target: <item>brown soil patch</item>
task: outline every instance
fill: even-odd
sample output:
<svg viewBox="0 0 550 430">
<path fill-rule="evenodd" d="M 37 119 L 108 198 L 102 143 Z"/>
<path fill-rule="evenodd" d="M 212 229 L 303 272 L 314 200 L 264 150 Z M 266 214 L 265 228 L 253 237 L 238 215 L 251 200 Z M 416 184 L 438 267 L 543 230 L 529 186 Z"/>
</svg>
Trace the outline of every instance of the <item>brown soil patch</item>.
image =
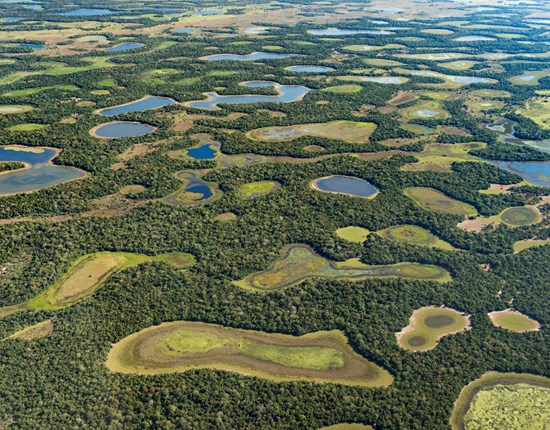
<svg viewBox="0 0 550 430">
<path fill-rule="evenodd" d="M 404 103 L 417 99 L 417 97 L 414 93 L 407 91 L 399 91 L 396 96 L 395 96 L 391 99 L 388 101 L 388 105 L 392 106 L 396 106 L 400 104 Z"/>
<path fill-rule="evenodd" d="M 465 130 L 457 127 L 448 126 L 446 127 L 441 127 L 441 133 L 452 135 L 465 136 L 469 133 Z"/>
<path fill-rule="evenodd" d="M 222 121 L 233 121 L 246 115 L 243 113 L 235 112 L 223 117 L 215 116 L 211 116 L 203 114 L 184 114 L 177 117 L 176 116 L 174 130 L 176 131 L 185 132 L 192 128 L 196 120 L 201 119 L 212 119 Z"/>
<path fill-rule="evenodd" d="M 217 222 L 218 221 L 224 222 L 236 220 L 238 218 L 237 215 L 231 212 L 227 212 L 218 215 L 214 218 Z"/>
<path fill-rule="evenodd" d="M 464 231 L 480 233 L 487 225 L 480 219 L 468 219 L 458 224 L 458 227 L 464 230 Z"/>
</svg>

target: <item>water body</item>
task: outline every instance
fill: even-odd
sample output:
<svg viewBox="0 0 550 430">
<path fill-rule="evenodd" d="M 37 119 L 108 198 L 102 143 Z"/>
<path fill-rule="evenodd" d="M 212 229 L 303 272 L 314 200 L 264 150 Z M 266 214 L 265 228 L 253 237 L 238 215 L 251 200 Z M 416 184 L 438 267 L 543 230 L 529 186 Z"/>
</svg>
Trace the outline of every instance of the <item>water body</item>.
<svg viewBox="0 0 550 430">
<path fill-rule="evenodd" d="M 216 155 L 216 149 L 212 149 L 210 144 L 205 144 L 201 146 L 196 148 L 191 148 L 187 150 L 187 155 L 192 158 L 199 160 L 214 159 Z"/>
<path fill-rule="evenodd" d="M 263 33 L 270 29 L 272 27 L 251 27 L 244 29 L 243 33 L 249 35 L 255 35 Z"/>
<path fill-rule="evenodd" d="M 19 146 L 11 147 L 0 147 L 0 161 L 23 162 L 27 164 L 29 168 L 25 170 L 4 173 L 0 174 L 0 195 L 30 192 L 60 184 L 75 179 L 85 176 L 85 172 L 79 169 L 49 164 L 52 159 L 56 157 L 56 151 L 50 148 L 30 148 Z M 42 152 L 30 152 L 30 150 L 37 151 Z"/>
<path fill-rule="evenodd" d="M 13 17 L 9 17 L 7 18 L 6 18 L 4 22 L 7 23 L 12 23 L 17 21 L 21 19 L 19 18 Z"/>
<path fill-rule="evenodd" d="M 145 111 L 171 105 L 176 103 L 176 101 L 172 99 L 164 97 L 159 97 L 151 96 L 122 105 L 109 108 L 102 109 L 97 112 L 100 114 L 106 116 L 113 116 L 128 113 L 136 112 Z"/>
<path fill-rule="evenodd" d="M 402 78 L 398 77 L 362 77 L 361 76 L 360 81 L 377 83 L 380 84 L 392 84 L 397 85 L 402 84 L 406 81 Z"/>
<path fill-rule="evenodd" d="M 545 186 L 550 187 L 550 162 L 518 162 L 496 161 L 489 161 L 490 163 L 510 172 L 518 175 L 533 184 L 540 186 Z"/>
<path fill-rule="evenodd" d="M 462 42 L 485 41 L 491 41 L 495 40 L 494 38 L 483 36 L 464 36 L 457 38 L 453 39 L 453 41 Z"/>
<path fill-rule="evenodd" d="M 24 43 L 19 43 L 18 46 L 20 47 L 29 48 L 35 50 L 40 50 L 45 49 L 45 45 L 38 44 Z"/>
<path fill-rule="evenodd" d="M 143 43 L 124 43 L 106 49 L 106 51 L 113 52 L 117 52 L 131 50 L 141 48 L 145 46 Z"/>
<path fill-rule="evenodd" d="M 183 34 L 189 34 L 194 32 L 194 29 L 186 28 L 180 28 L 182 29 L 178 29 L 174 30 L 174 33 Z"/>
<path fill-rule="evenodd" d="M 113 139 L 115 138 L 134 137 L 143 136 L 152 132 L 156 129 L 153 126 L 136 122 L 117 121 L 115 122 L 107 123 L 97 127 L 94 131 L 94 135 L 101 138 Z"/>
<path fill-rule="evenodd" d="M 108 15 L 116 13 L 117 12 L 107 9 L 97 9 L 81 8 L 83 9 L 79 9 L 60 13 L 60 15 L 65 16 L 101 16 Z"/>
<path fill-rule="evenodd" d="M 250 61 L 278 59 L 284 59 L 296 56 L 295 54 L 269 53 L 265 52 L 255 52 L 247 55 L 229 54 L 219 54 L 207 56 L 202 58 L 210 61 Z"/>
<path fill-rule="evenodd" d="M 491 79 L 487 78 L 468 76 L 460 76 L 446 75 L 441 73 L 429 71 L 412 71 L 411 74 L 415 76 L 435 77 L 441 79 L 446 79 L 452 82 L 459 83 L 471 84 L 478 83 L 490 83 L 495 82 Z"/>
<path fill-rule="evenodd" d="M 487 125 L 486 128 L 498 134 L 501 142 L 520 146 L 525 145 L 532 147 L 543 152 L 550 152 L 550 139 L 540 140 L 533 140 L 521 139 L 515 136 L 515 122 L 508 119 L 500 119 L 492 125 Z"/>
<path fill-rule="evenodd" d="M 42 8 L 42 6 L 40 5 L 25 5 L 24 8 L 31 10 L 38 10 Z"/>
<path fill-rule="evenodd" d="M 203 9 L 201 10 L 195 11 L 191 14 L 196 15 L 200 15 L 204 16 L 213 15 L 220 15 L 225 13 L 225 10 L 219 9 Z"/>
<path fill-rule="evenodd" d="M 304 73 L 326 73 L 336 70 L 334 69 L 329 67 L 321 66 L 317 66 L 302 65 L 298 66 L 291 66 L 286 69 L 293 72 Z"/>
<path fill-rule="evenodd" d="M 422 109 L 417 111 L 416 110 L 415 115 L 418 117 L 425 118 L 429 118 L 437 116 L 439 112 L 437 111 L 432 110 L 428 109 Z"/>
<path fill-rule="evenodd" d="M 313 184 L 315 188 L 321 191 L 348 195 L 366 198 L 376 195 L 378 191 L 377 188 L 367 181 L 356 177 L 341 176 L 335 175 L 337 176 L 332 176 L 315 180 Z"/>
<path fill-rule="evenodd" d="M 319 36 L 346 36 L 366 34 L 377 35 L 388 35 L 392 33 L 385 30 L 349 30 L 333 28 L 334 29 L 309 30 L 308 33 Z"/>
<path fill-rule="evenodd" d="M 220 95 L 214 92 L 206 93 L 207 100 L 203 101 L 192 101 L 187 103 L 187 106 L 202 109 L 213 110 L 218 109 L 217 104 L 245 104 L 271 102 L 287 103 L 297 101 L 303 98 L 310 90 L 308 87 L 297 85 L 282 85 L 275 82 L 265 81 L 252 81 L 243 83 L 243 86 L 251 88 L 266 87 L 275 87 L 279 94 L 275 96 L 273 95 Z"/>
</svg>

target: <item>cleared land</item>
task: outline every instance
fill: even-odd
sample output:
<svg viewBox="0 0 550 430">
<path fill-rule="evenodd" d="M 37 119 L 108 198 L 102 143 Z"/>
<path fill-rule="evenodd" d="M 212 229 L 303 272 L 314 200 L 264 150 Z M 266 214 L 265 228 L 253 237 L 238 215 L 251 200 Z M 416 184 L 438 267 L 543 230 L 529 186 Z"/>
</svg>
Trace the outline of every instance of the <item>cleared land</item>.
<svg viewBox="0 0 550 430">
<path fill-rule="evenodd" d="M 283 249 L 281 259 L 277 261 L 267 270 L 254 273 L 239 281 L 232 282 L 237 286 L 254 291 L 271 291 L 293 286 L 298 284 L 309 278 L 329 278 L 355 280 L 364 280 L 370 278 L 385 278 L 396 277 L 441 282 L 446 282 L 451 280 L 450 274 L 444 269 L 437 266 L 413 263 L 400 263 L 392 265 L 382 265 L 376 266 L 363 264 L 358 259 L 353 259 L 342 262 L 333 262 L 315 254 L 311 248 L 306 245 L 294 244 Z"/>
<path fill-rule="evenodd" d="M 49 319 L 28 327 L 16 332 L 10 336 L 5 339 L 19 339 L 28 341 L 37 339 L 42 338 L 48 335 L 52 332 L 54 327 L 52 319 Z"/>
<path fill-rule="evenodd" d="M 108 279 L 116 273 L 127 268 L 149 261 L 165 262 L 179 268 L 190 267 L 196 261 L 191 254 L 176 252 L 164 254 L 153 257 L 141 254 L 118 252 L 100 252 L 83 256 L 74 262 L 65 275 L 41 294 L 21 304 L 0 308 L 0 318 L 5 317 L 19 311 L 30 309 L 58 310 L 75 304 L 90 296 L 106 283 Z"/>
<path fill-rule="evenodd" d="M 452 430 L 490 430 L 494 429 L 519 430 L 546 430 L 550 412 L 550 379 L 540 376 L 525 374 L 488 372 L 462 389 L 460 395 L 456 401 L 450 421 Z"/>
<path fill-rule="evenodd" d="M 523 240 L 515 242 L 513 246 L 515 254 L 522 251 L 533 247 L 542 246 L 550 244 L 550 239 L 525 239 L 527 240 Z"/>
<path fill-rule="evenodd" d="M 456 200 L 433 188 L 415 187 L 405 189 L 405 195 L 411 198 L 422 207 L 428 210 L 433 210 L 451 214 L 467 216 L 473 216 L 477 215 L 477 210 L 472 206 L 466 203 Z"/>
<path fill-rule="evenodd" d="M 447 242 L 440 239 L 427 230 L 421 227 L 413 225 L 401 225 L 397 226 L 393 226 L 383 230 L 375 232 L 379 235 L 387 239 L 392 240 L 409 243 L 415 245 L 438 248 L 445 250 L 454 250 L 455 248 Z"/>
<path fill-rule="evenodd" d="M 517 333 L 521 333 L 533 331 L 538 331 L 540 328 L 540 323 L 517 311 L 509 309 L 501 311 L 495 311 L 488 314 L 494 326 L 512 331 Z"/>
<path fill-rule="evenodd" d="M 247 198 L 251 198 L 260 196 L 268 194 L 276 189 L 281 187 L 281 184 L 275 181 L 264 180 L 266 181 L 261 181 L 249 183 L 244 184 L 239 187 L 239 194 L 243 197 Z"/>
<path fill-rule="evenodd" d="M 327 382 L 355 386 L 373 387 L 388 386 L 394 378 L 385 370 L 361 357 L 351 349 L 345 336 L 341 331 L 316 332 L 297 337 L 293 336 L 235 329 L 212 324 L 193 322 L 177 321 L 148 328 L 127 337 L 113 346 L 105 364 L 110 371 L 144 375 L 183 372 L 194 369 L 206 368 L 240 373 L 276 381 L 304 381 Z"/>
<path fill-rule="evenodd" d="M 450 308 L 429 306 L 415 310 L 410 319 L 409 325 L 405 327 L 402 331 L 396 334 L 398 344 L 401 348 L 416 352 L 422 352 L 430 350 L 436 347 L 440 339 L 445 336 L 458 333 L 467 330 L 471 328 L 468 316 Z"/>
<path fill-rule="evenodd" d="M 365 241 L 370 232 L 369 230 L 362 227 L 354 226 L 350 226 L 342 228 L 336 230 L 336 234 L 341 238 L 347 241 L 357 243 L 361 243 Z"/>
<path fill-rule="evenodd" d="M 293 126 L 273 127 L 267 127 L 254 130 L 247 133 L 247 136 L 255 140 L 279 142 L 284 141 L 288 141 L 305 136 L 309 136 L 333 139 L 342 140 L 352 143 L 367 143 L 369 138 L 376 128 L 376 124 L 369 122 L 341 121 L 333 121 L 326 123 L 302 124 Z"/>
</svg>

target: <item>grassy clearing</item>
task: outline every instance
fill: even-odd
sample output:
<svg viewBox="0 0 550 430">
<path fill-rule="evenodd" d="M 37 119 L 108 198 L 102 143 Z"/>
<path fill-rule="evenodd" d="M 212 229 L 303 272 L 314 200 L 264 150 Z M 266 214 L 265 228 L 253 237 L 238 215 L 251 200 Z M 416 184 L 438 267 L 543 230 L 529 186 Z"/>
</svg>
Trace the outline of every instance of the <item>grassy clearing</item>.
<svg viewBox="0 0 550 430">
<path fill-rule="evenodd" d="M 495 326 L 518 333 L 521 333 L 533 331 L 538 331 L 540 328 L 540 323 L 517 311 L 509 309 L 501 311 L 495 311 L 488 314 L 491 321 Z"/>
<path fill-rule="evenodd" d="M 363 264 L 358 259 L 353 259 L 342 262 L 332 262 L 314 253 L 312 249 L 305 245 L 297 244 L 283 248 L 281 259 L 277 261 L 267 270 L 254 273 L 239 281 L 233 283 L 238 286 L 253 291 L 271 291 L 293 286 L 298 284 L 309 278 L 327 278 L 357 280 L 364 280 L 370 278 L 398 277 L 412 279 L 445 282 L 451 280 L 449 273 L 445 270 L 437 266 L 411 263 L 402 263 L 391 265 L 383 265 L 375 266 Z"/>
<path fill-rule="evenodd" d="M 473 91 L 469 94 L 480 97 L 485 98 L 510 98 L 511 96 L 510 92 L 500 90 L 482 89 L 481 90 L 477 90 Z"/>
<path fill-rule="evenodd" d="M 362 227 L 354 226 L 350 226 L 342 228 L 336 230 L 336 234 L 341 238 L 347 241 L 357 243 L 363 243 L 367 238 L 370 232 L 369 230 Z"/>
<path fill-rule="evenodd" d="M 471 113 L 476 114 L 482 111 L 487 111 L 496 110 L 500 109 L 504 107 L 504 102 L 497 100 L 485 100 L 471 99 L 466 103 Z"/>
<path fill-rule="evenodd" d="M 451 430 L 482 430 L 487 429 L 528 430 L 545 430 L 550 414 L 550 379 L 545 377 L 527 374 L 504 373 L 488 372 L 462 389 L 460 395 L 456 401 L 450 420 Z"/>
<path fill-rule="evenodd" d="M 538 97 L 526 102 L 525 106 L 516 112 L 532 120 L 543 128 L 546 129 L 550 129 L 550 98 L 547 96 L 543 97 Z"/>
<path fill-rule="evenodd" d="M 124 195 L 141 193 L 142 192 L 146 191 L 146 187 L 145 187 L 141 185 L 128 185 L 126 186 L 125 186 L 120 189 L 120 193 Z"/>
<path fill-rule="evenodd" d="M 444 109 L 439 101 L 433 100 L 428 100 L 426 101 L 421 101 L 410 107 L 400 110 L 403 119 L 407 121 L 413 119 L 424 119 L 435 120 L 446 119 L 450 117 L 450 114 Z"/>
<path fill-rule="evenodd" d="M 17 90 L 10 92 L 2 94 L 7 97 L 23 97 L 40 93 L 44 91 L 52 90 L 69 91 L 75 91 L 79 89 L 79 88 L 73 85 L 55 85 L 51 86 L 48 86 L 36 88 L 32 88 Z"/>
<path fill-rule="evenodd" d="M 389 240 L 391 240 L 408 243 L 421 246 L 437 248 L 450 251 L 455 249 L 452 245 L 445 241 L 440 239 L 427 230 L 421 227 L 413 225 L 400 225 L 396 226 L 393 226 L 377 232 L 375 233 Z"/>
<path fill-rule="evenodd" d="M 76 260 L 62 278 L 51 286 L 44 292 L 22 304 L 0 308 L 0 317 L 4 317 L 16 312 L 27 309 L 58 310 L 75 304 L 90 296 L 106 283 L 108 279 L 116 273 L 127 268 L 149 261 L 165 262 L 179 268 L 189 267 L 194 264 L 195 260 L 191 254 L 176 252 L 158 255 L 153 257 L 141 254 L 118 252 L 101 252 L 87 255 Z"/>
<path fill-rule="evenodd" d="M 239 187 L 239 194 L 243 197 L 247 198 L 251 198 L 260 196 L 268 194 L 281 186 L 282 185 L 275 181 L 264 180 L 266 181 L 261 181 L 249 183 L 244 184 Z"/>
<path fill-rule="evenodd" d="M 5 339 L 18 339 L 22 340 L 29 341 L 37 339 L 42 338 L 48 335 L 52 332 L 54 327 L 52 319 L 49 319 L 28 327 L 16 332 L 10 336 Z"/>
<path fill-rule="evenodd" d="M 469 317 L 453 309 L 442 307 L 429 306 L 415 310 L 410 318 L 409 325 L 396 335 L 399 346 L 404 349 L 415 352 L 421 352 L 430 350 L 436 347 L 440 339 L 445 336 L 458 333 L 470 329 Z"/>
<path fill-rule="evenodd" d="M 385 59 L 377 58 L 369 58 L 364 60 L 365 63 L 372 66 L 377 67 L 398 67 L 404 65 L 404 63 L 398 61 Z"/>
<path fill-rule="evenodd" d="M 399 76 L 359 76 L 347 75 L 345 76 L 339 76 L 336 78 L 343 81 L 358 82 L 365 82 L 376 83 L 384 85 L 398 85 L 407 83 L 410 79 L 405 77 Z"/>
<path fill-rule="evenodd" d="M 1 105 L 0 108 L 0 115 L 20 114 L 23 113 L 28 112 L 34 109 L 32 106 L 28 105 Z"/>
<path fill-rule="evenodd" d="M 325 92 L 342 94 L 349 93 L 355 93 L 359 92 L 364 88 L 359 85 L 337 85 L 339 86 L 334 86 L 326 88 L 321 91 Z"/>
<path fill-rule="evenodd" d="M 193 322 L 177 321 L 148 328 L 127 337 L 114 345 L 109 353 L 106 364 L 110 371 L 142 375 L 181 372 L 194 369 L 205 368 L 236 372 L 275 381 L 308 381 L 336 383 L 354 386 L 373 387 L 388 386 L 393 380 L 392 376 L 382 368 L 366 360 L 353 351 L 343 333 L 339 331 L 319 332 L 308 334 L 298 337 L 229 328 L 211 324 Z"/>
<path fill-rule="evenodd" d="M 217 221 L 224 222 L 233 221 L 238 219 L 238 216 L 235 214 L 231 212 L 227 212 L 217 215 L 214 219 Z"/>
<path fill-rule="evenodd" d="M 288 141 L 305 136 L 317 137 L 342 140 L 353 143 L 367 143 L 370 136 L 376 129 L 376 124 L 368 122 L 342 121 L 333 121 L 326 123 L 302 124 L 290 126 L 265 127 L 248 132 L 246 135 L 252 139 L 257 140 L 277 142 Z"/>
<path fill-rule="evenodd" d="M 546 77 L 550 77 L 550 70 L 540 70 L 538 71 L 527 71 L 520 75 L 515 76 L 508 79 L 512 84 L 524 86 L 535 86 L 540 84 L 540 79 Z"/>
<path fill-rule="evenodd" d="M 34 131 L 42 129 L 46 127 L 46 125 L 40 124 L 26 123 L 24 124 L 20 124 L 9 127 L 9 130 L 14 131 L 24 131 L 22 132 L 30 131 Z"/>
<path fill-rule="evenodd" d="M 402 49 L 406 46 L 397 44 L 387 44 L 385 45 L 351 45 L 343 47 L 344 50 L 355 52 L 368 52 L 384 50 L 393 49 Z"/>
<path fill-rule="evenodd" d="M 477 215 L 477 210 L 472 206 L 464 202 L 459 201 L 452 198 L 439 191 L 432 188 L 416 187 L 412 187 L 405 190 L 405 194 L 425 209 L 437 211 L 451 214 L 467 216 L 473 216 Z"/>
<path fill-rule="evenodd" d="M 340 423 L 342 424 L 337 424 L 320 428 L 319 430 L 374 430 L 372 426 L 356 423 Z"/>
<path fill-rule="evenodd" d="M 452 70 L 457 70 L 461 71 L 470 69 L 477 64 L 478 64 L 478 62 L 469 60 L 457 60 L 459 61 L 455 61 L 443 63 L 436 64 L 440 67 Z"/>
<path fill-rule="evenodd" d="M 525 239 L 527 240 L 516 241 L 513 246 L 514 252 L 515 253 L 517 253 L 530 248 L 540 246 L 549 245 L 550 243 L 550 239 Z"/>
<path fill-rule="evenodd" d="M 429 53 L 425 54 L 400 54 L 394 55 L 398 58 L 417 60 L 430 61 L 442 61 L 455 60 L 463 58 L 470 57 L 470 55 L 461 53 Z"/>
<path fill-rule="evenodd" d="M 440 172 L 452 172 L 451 166 L 453 162 L 476 161 L 481 161 L 476 157 L 469 155 L 469 151 L 476 149 L 482 149 L 486 147 L 486 143 L 467 143 L 463 144 L 427 144 L 422 152 L 414 155 L 419 162 L 406 164 L 400 169 L 404 171 L 424 171 L 428 170 Z"/>
<path fill-rule="evenodd" d="M 505 224 L 511 227 L 518 227 L 531 225 L 540 222 L 542 218 L 537 208 L 533 206 L 525 206 L 523 207 L 514 207 L 506 209 L 504 211 L 497 215 L 489 217 L 479 217 L 461 222 L 458 226 L 466 231 L 473 231 L 478 232 L 490 225 L 496 226 L 500 224 Z"/>
</svg>

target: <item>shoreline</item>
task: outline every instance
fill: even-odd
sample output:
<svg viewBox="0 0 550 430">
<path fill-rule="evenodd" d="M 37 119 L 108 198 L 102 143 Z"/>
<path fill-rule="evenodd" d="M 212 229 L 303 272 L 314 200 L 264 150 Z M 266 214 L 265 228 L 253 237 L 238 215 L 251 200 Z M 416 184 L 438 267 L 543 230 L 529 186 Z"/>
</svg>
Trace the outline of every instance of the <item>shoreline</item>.
<svg viewBox="0 0 550 430">
<path fill-rule="evenodd" d="M 154 132 L 158 130 L 158 127 L 148 124 L 137 121 L 113 121 L 101 124 L 96 126 L 89 130 L 89 134 L 93 137 L 99 139 L 109 140 L 125 138 L 133 138 L 145 136 Z M 133 136 L 107 137 L 98 135 L 97 132 L 101 127 L 112 124 L 137 124 L 147 126 L 153 129 L 147 133 L 143 135 Z"/>
<path fill-rule="evenodd" d="M 310 182 L 310 188 L 320 192 L 332 194 L 343 195 L 350 197 L 366 199 L 370 200 L 375 198 L 381 191 L 376 188 L 376 192 L 369 196 L 361 196 L 353 194 L 343 192 L 331 191 L 324 190 L 318 187 L 317 182 L 324 179 L 329 179 L 333 177 L 341 176 L 344 177 L 358 179 L 352 176 L 342 175 L 331 175 L 324 177 L 315 179 Z"/>
<path fill-rule="evenodd" d="M 106 115 L 100 112 L 107 110 L 126 106 L 146 100 L 152 98 L 159 98 L 169 100 L 175 102 L 171 104 L 181 104 L 171 97 L 162 96 L 147 95 L 139 99 L 131 101 L 126 103 L 114 106 L 97 109 L 93 111 L 93 114 L 105 116 L 107 117 L 112 116 L 117 116 L 115 115 Z M 168 106 L 166 105 L 162 106 L 151 108 L 145 110 L 153 110 L 162 108 Z M 144 111 L 143 109 L 138 112 Z M 120 115 L 122 114 L 117 114 Z"/>
</svg>

